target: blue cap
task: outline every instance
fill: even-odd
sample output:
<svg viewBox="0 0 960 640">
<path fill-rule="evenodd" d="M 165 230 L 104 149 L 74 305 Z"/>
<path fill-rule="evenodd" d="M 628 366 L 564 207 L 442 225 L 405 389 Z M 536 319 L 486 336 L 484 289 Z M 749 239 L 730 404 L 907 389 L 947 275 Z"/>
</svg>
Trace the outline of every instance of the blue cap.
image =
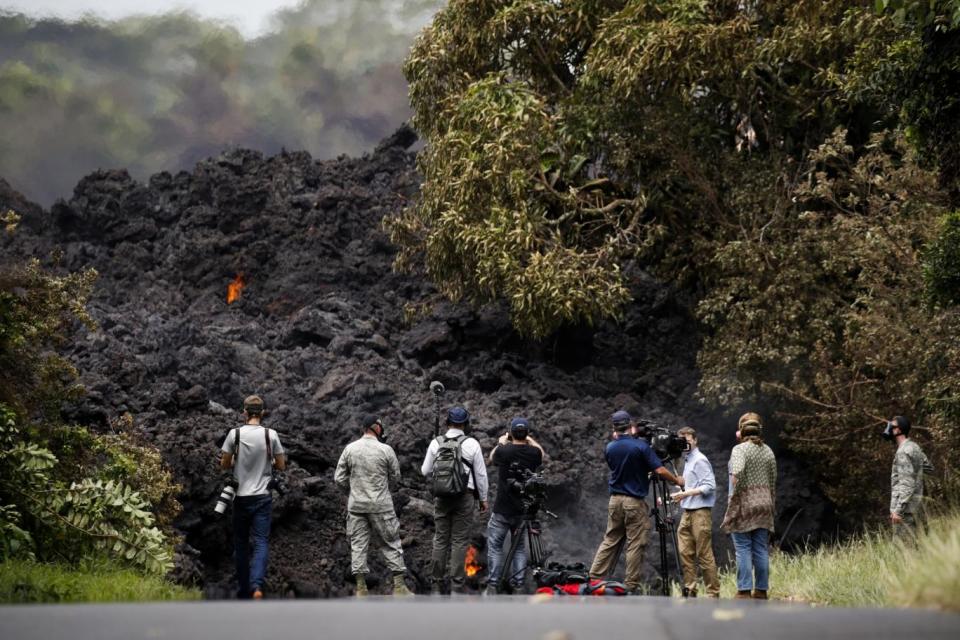
<svg viewBox="0 0 960 640">
<path fill-rule="evenodd" d="M 462 407 L 453 407 L 448 410 L 447 422 L 454 424 L 463 424 L 469 421 L 469 415 L 466 409 Z"/>
<path fill-rule="evenodd" d="M 629 425 L 633 420 L 632 416 L 627 412 L 623 410 L 619 410 L 612 414 L 611 421 L 615 427 L 625 427 Z"/>
<path fill-rule="evenodd" d="M 515 417 L 511 420 L 510 427 L 512 429 L 518 427 L 525 428 L 529 428 L 529 423 L 527 419 L 522 417 Z"/>
</svg>

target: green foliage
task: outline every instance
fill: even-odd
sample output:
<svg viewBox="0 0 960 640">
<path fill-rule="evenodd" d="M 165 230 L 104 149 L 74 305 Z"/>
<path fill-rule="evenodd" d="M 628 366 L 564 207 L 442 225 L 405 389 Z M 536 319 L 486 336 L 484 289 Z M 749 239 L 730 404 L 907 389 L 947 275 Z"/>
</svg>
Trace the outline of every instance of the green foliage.
<svg viewBox="0 0 960 640">
<path fill-rule="evenodd" d="M 49 564 L 20 560 L 7 560 L 0 563 L 0 603 L 46 603 L 193 600 L 202 597 L 198 591 L 177 586 L 160 577 L 149 576 L 103 561 L 84 561 L 76 567 L 67 567 L 61 564 Z"/>
<path fill-rule="evenodd" d="M 151 573 L 164 574 L 172 568 L 171 554 L 161 531 L 154 526 L 154 516 L 148 511 L 149 503 L 128 485 L 121 482 L 94 480 L 87 478 L 66 485 L 55 481 L 51 472 L 59 462 L 47 448 L 27 441 L 16 425 L 14 413 L 0 404 L 0 496 L 5 507 L 2 513 L 0 547 L 13 556 L 35 551 L 45 556 L 53 555 L 74 560 L 96 552 L 112 554 Z M 33 549 L 23 543 L 30 541 L 17 526 L 21 518 L 28 518 L 36 525 Z"/>
<path fill-rule="evenodd" d="M 924 254 L 923 274 L 928 298 L 933 304 L 946 307 L 960 305 L 960 211 L 955 211 L 941 218 L 939 234 L 927 248 Z"/>
</svg>

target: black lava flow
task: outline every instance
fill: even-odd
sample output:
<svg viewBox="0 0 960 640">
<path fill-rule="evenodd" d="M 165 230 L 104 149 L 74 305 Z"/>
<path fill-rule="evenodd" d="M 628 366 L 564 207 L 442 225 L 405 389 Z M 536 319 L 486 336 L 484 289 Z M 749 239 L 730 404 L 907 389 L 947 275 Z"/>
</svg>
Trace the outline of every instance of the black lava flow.
<svg viewBox="0 0 960 640">
<path fill-rule="evenodd" d="M 547 452 L 548 508 L 561 517 L 546 524 L 544 543 L 551 560 L 589 562 L 602 537 L 606 519 L 606 473 L 602 455 L 609 413 L 620 407 L 674 429 L 689 423 L 701 430 L 701 447 L 712 460 L 718 479 L 718 504 L 725 502 L 725 467 L 739 407 L 711 411 L 696 401 L 698 328 L 690 312 L 693 299 L 638 270 L 627 270 L 635 300 L 620 322 L 566 329 L 539 344 L 525 341 L 512 331 L 504 307 L 475 309 L 438 300 L 435 290 L 421 278 L 391 272 L 395 251 L 382 229 L 382 218 L 415 200 L 420 179 L 415 169 L 414 133 L 404 126 L 365 157 L 318 161 L 301 151 L 268 157 L 251 150 L 233 150 L 198 164 L 191 172 L 159 173 L 140 184 L 122 170 L 100 170 L 81 180 L 71 197 L 43 211 L 0 178 L 0 210 L 15 209 L 24 219 L 17 233 L 0 240 L 4 262 L 34 256 L 60 271 L 95 268 L 100 274 L 89 308 L 99 327 L 94 331 L 79 329 L 66 348 L 87 390 L 84 399 L 64 409 L 69 420 L 101 429 L 124 411 L 134 415 L 136 428 L 161 450 L 183 486 L 176 579 L 201 585 L 209 598 L 232 596 L 230 520 L 215 517 L 212 508 L 222 482 L 216 463 L 219 440 L 238 422 L 242 397 L 255 391 L 265 397 L 270 413 L 265 422 L 278 430 L 289 455 L 291 492 L 275 502 L 268 589 L 274 597 L 325 597 L 351 594 L 344 496 L 333 482 L 333 469 L 343 446 L 358 435 L 358 419 L 365 413 L 381 414 L 404 475 L 396 500 L 408 570 L 420 590 L 427 589 L 432 531 L 432 500 L 418 471 L 435 423 L 431 379 L 446 384 L 445 404 L 464 404 L 473 416 L 474 434 L 488 452 L 513 415 L 526 415 Z M 801 464 L 782 455 L 778 510 L 783 524 L 799 513 L 788 533 L 791 541 L 816 538 L 830 512 Z M 371 552 L 371 589 L 389 591 L 383 561 Z M 235 303 L 227 304 L 227 286 L 241 276 L 245 285 Z M 404 308 L 431 302 L 433 310 L 411 319 Z M 714 538 L 722 562 L 730 546 L 724 536 Z M 648 549 L 647 575 L 654 576 L 655 544 Z M 481 550 L 485 519 L 477 517 L 475 534 Z"/>
</svg>

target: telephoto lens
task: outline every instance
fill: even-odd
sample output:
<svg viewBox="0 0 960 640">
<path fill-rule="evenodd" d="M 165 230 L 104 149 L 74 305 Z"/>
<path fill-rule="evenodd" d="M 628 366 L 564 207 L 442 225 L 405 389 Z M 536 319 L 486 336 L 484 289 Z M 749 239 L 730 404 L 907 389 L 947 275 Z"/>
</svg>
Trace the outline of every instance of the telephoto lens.
<svg viewBox="0 0 960 640">
<path fill-rule="evenodd" d="M 223 488 L 214 508 L 215 513 L 222 515 L 226 512 L 227 509 L 234 499 L 236 491 L 235 487 L 231 484 L 227 484 Z"/>
</svg>

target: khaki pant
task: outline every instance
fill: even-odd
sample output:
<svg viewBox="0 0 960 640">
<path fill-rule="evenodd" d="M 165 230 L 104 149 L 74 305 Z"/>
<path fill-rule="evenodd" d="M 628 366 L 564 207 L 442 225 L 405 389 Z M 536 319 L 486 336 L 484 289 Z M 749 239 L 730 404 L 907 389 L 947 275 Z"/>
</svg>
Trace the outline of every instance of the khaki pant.
<svg viewBox="0 0 960 640">
<path fill-rule="evenodd" d="M 684 510 L 677 532 L 678 540 L 678 548 L 682 566 L 684 586 L 691 595 L 696 595 L 698 586 L 697 573 L 697 565 L 699 565 L 708 596 L 719 597 L 720 585 L 712 545 L 712 525 L 711 508 Z"/>
<path fill-rule="evenodd" d="M 475 498 L 471 491 L 460 497 L 448 498 L 434 498 L 434 513 L 435 531 L 433 543 L 432 570 L 432 579 L 437 582 L 450 577 L 454 588 L 462 587 L 465 577 L 465 569 L 464 565 L 470 530 L 476 509 Z"/>
<path fill-rule="evenodd" d="M 372 531 L 378 539 L 381 552 L 389 569 L 395 574 L 405 573 L 405 568 L 399 532 L 399 520 L 393 511 L 380 513 L 348 513 L 347 522 L 347 534 L 350 540 L 352 558 L 351 569 L 353 574 L 368 574 L 367 558 Z"/>
<path fill-rule="evenodd" d="M 590 572 L 590 578 L 595 579 L 604 579 L 614 570 L 621 550 L 625 545 L 626 576 L 625 585 L 629 591 L 639 587 L 644 552 L 649 539 L 651 529 L 649 508 L 644 499 L 616 494 L 610 496 L 608 507 L 608 522 L 604 539 L 597 551 Z"/>
</svg>

